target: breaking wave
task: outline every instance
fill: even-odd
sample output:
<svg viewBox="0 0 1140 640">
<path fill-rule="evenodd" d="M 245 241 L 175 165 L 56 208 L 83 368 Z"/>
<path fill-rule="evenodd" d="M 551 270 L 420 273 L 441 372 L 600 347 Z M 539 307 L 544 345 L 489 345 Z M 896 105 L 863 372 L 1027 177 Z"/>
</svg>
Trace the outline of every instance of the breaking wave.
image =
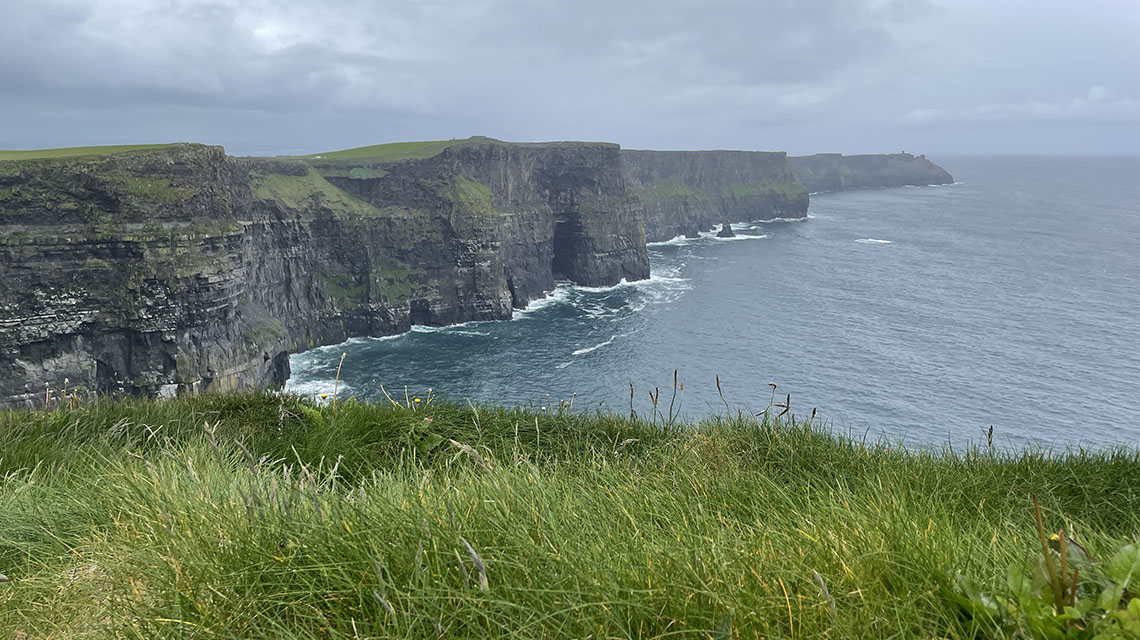
<svg viewBox="0 0 1140 640">
<path fill-rule="evenodd" d="M 593 346 L 576 350 L 572 352 L 571 356 L 578 356 L 587 354 L 612 344 L 618 336 L 614 335 L 609 339 L 603 342 Z"/>
<path fill-rule="evenodd" d="M 341 380 L 338 385 L 335 379 L 322 379 L 298 380 L 291 378 L 286 384 L 283 391 L 290 394 L 295 394 L 319 401 L 321 394 L 326 394 L 331 397 L 335 387 L 338 398 L 348 398 L 352 393 L 352 387 Z"/>
</svg>

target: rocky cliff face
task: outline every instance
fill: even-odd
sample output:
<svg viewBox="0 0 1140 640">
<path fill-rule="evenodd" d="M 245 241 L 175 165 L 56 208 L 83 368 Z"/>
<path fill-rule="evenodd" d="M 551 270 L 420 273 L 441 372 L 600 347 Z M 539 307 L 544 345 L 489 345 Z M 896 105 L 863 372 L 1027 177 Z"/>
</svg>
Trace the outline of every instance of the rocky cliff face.
<svg viewBox="0 0 1140 640">
<path fill-rule="evenodd" d="M 289 377 L 289 353 L 358 336 L 381 336 L 405 331 L 413 324 L 441 325 L 473 320 L 505 319 L 563 279 L 593 287 L 649 277 L 646 242 L 693 234 L 735 222 L 807 215 L 808 194 L 795 172 L 811 191 L 948 182 L 953 178 L 920 155 L 786 158 L 783 153 L 621 151 L 617 145 L 588 143 L 510 144 L 479 137 L 464 141 L 389 145 L 296 159 L 233 159 L 215 146 L 177 145 L 104 155 L 0 161 L 0 408 L 39 403 L 46 389 L 169 394 L 280 385 Z"/>
<path fill-rule="evenodd" d="M 840 154 L 819 154 L 811 156 L 789 157 L 789 162 L 800 182 L 812 193 L 854 189 L 949 184 L 955 182 L 950 174 L 940 167 L 926 159 L 924 155 L 915 156 L 907 153 L 893 154 L 844 156 Z"/>
<path fill-rule="evenodd" d="M 589 144 L 518 145 L 483 140 L 449 146 L 433 156 L 367 165 L 227 157 L 221 149 L 190 144 L 103 157 L 0 161 L 0 406 L 19 406 L 44 397 L 45 387 L 160 394 L 281 384 L 288 376 L 288 352 L 363 335 L 385 335 L 405 330 L 412 325 L 510 318 L 513 310 L 553 287 L 556 277 L 595 286 L 648 277 L 649 269 L 639 203 L 627 191 L 617 145 Z"/>
<path fill-rule="evenodd" d="M 807 216 L 808 191 L 798 182 L 783 152 L 709 151 L 647 151 L 627 150 L 622 152 L 628 184 L 643 204 L 646 236 L 650 242 L 667 240 L 680 235 L 694 236 L 719 224 L 778 218 L 794 218 Z"/>
</svg>

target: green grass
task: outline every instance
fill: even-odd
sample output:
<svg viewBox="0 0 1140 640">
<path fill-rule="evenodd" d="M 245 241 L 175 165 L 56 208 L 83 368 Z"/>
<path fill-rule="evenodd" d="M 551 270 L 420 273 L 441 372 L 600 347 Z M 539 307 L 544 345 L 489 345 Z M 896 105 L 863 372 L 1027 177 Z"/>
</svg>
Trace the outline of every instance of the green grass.
<svg viewBox="0 0 1140 640">
<path fill-rule="evenodd" d="M 736 183 L 722 186 L 722 194 L 729 197 L 745 197 L 759 194 L 761 192 L 756 185 L 749 183 Z"/>
<path fill-rule="evenodd" d="M 175 185 L 169 178 L 157 176 L 147 176 L 141 177 L 123 173 L 114 173 L 107 176 L 110 181 L 123 188 L 126 192 L 139 197 L 163 203 L 172 204 L 185 201 L 194 194 L 194 189 L 188 187 Z"/>
<path fill-rule="evenodd" d="M 64 158 L 89 157 L 98 157 L 135 151 L 160 149 L 176 146 L 173 142 L 172 144 L 122 145 L 98 146 L 32 150 L 0 150 L 0 161 L 19 160 L 59 159 Z"/>
<path fill-rule="evenodd" d="M 465 211 L 487 216 L 495 216 L 499 213 L 495 210 L 492 200 L 492 195 L 489 187 L 481 182 L 458 174 L 452 182 L 440 182 L 436 184 L 436 191 L 440 196 L 453 202 Z"/>
<path fill-rule="evenodd" d="M 392 162 L 406 159 L 431 157 L 451 146 L 471 141 L 472 139 L 456 139 L 458 140 L 396 142 L 321 153 L 303 156 L 304 159 L 323 163 L 327 161 L 354 161 L 361 164 L 365 164 L 369 162 Z"/>
<path fill-rule="evenodd" d="M 642 191 L 639 195 L 642 199 L 652 202 L 664 200 L 673 197 L 697 196 L 696 192 L 682 182 L 675 180 L 658 180 Z"/>
<path fill-rule="evenodd" d="M 220 396 L 162 402 L 101 401 L 75 409 L 0 414 L 0 571 L 12 579 L 0 587 L 0 637 L 263 638 L 586 638 L 977 637 L 948 595 L 959 571 L 991 588 L 1004 583 L 1006 567 L 1032 557 L 1037 543 L 1029 495 L 1040 496 L 1049 527 L 1069 521 L 1090 553 L 1097 557 L 1140 532 L 1140 457 L 1134 450 L 1068 454 L 915 451 L 836 438 L 816 424 L 731 417 L 671 428 L 616 416 L 408 402 L 401 391 L 396 407 L 341 402 L 336 408 L 273 395 Z"/>
<path fill-rule="evenodd" d="M 305 175 L 298 176 L 273 173 L 253 178 L 252 189 L 254 197 L 264 200 L 274 200 L 292 209 L 304 209 L 313 205 L 321 206 L 335 212 L 360 217 L 383 216 L 382 210 L 346 192 L 332 184 L 312 170 Z"/>
<path fill-rule="evenodd" d="M 728 184 L 722 187 L 722 195 L 729 197 L 744 197 L 769 194 L 775 193 L 790 196 L 805 195 L 807 190 L 792 176 L 788 176 L 786 180 L 772 180 L 768 179 L 745 183 Z"/>
</svg>

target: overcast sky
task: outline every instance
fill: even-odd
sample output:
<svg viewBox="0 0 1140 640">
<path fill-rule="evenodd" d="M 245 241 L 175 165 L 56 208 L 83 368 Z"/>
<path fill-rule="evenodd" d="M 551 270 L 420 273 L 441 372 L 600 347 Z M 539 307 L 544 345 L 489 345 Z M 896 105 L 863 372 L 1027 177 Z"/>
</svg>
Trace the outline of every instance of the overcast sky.
<svg viewBox="0 0 1140 640">
<path fill-rule="evenodd" d="M 507 140 L 607 140 L 632 148 L 737 148 L 813 152 L 1038 153 L 1140 153 L 1140 0 L 442 0 L 0 0 L 0 149 L 169 141 L 197 141 L 223 145 L 234 154 L 301 153 L 387 142 L 486 135 Z"/>
</svg>

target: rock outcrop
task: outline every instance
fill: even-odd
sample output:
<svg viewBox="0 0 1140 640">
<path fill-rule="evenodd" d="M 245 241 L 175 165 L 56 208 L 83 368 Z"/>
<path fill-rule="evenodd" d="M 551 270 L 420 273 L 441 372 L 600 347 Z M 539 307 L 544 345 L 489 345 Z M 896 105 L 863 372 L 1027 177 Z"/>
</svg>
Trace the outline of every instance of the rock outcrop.
<svg viewBox="0 0 1140 640">
<path fill-rule="evenodd" d="M 808 191 L 798 182 L 784 152 L 710 151 L 655 151 L 623 150 L 622 154 L 628 183 L 643 205 L 646 236 L 650 242 L 664 241 L 680 235 L 695 236 L 700 232 L 712 230 L 716 224 L 780 218 L 799 218 L 807 215 Z"/>
<path fill-rule="evenodd" d="M 46 389 L 169 394 L 280 385 L 288 378 L 288 353 L 359 336 L 399 333 L 413 325 L 510 318 L 513 309 L 553 288 L 557 277 L 593 287 L 646 278 L 650 273 L 639 204 L 627 189 L 617 145 L 574 143 L 522 146 L 478 138 L 447 145 L 432 155 L 380 161 L 230 158 L 218 147 L 183 145 L 105 156 L 0 162 L 0 408 L 42 402 Z"/>
<path fill-rule="evenodd" d="M 922 155 L 916 156 L 906 153 L 895 154 L 863 155 L 820 154 L 809 156 L 788 157 L 789 161 L 799 181 L 812 193 L 857 189 L 950 184 L 955 181 L 949 173 Z"/>
</svg>

